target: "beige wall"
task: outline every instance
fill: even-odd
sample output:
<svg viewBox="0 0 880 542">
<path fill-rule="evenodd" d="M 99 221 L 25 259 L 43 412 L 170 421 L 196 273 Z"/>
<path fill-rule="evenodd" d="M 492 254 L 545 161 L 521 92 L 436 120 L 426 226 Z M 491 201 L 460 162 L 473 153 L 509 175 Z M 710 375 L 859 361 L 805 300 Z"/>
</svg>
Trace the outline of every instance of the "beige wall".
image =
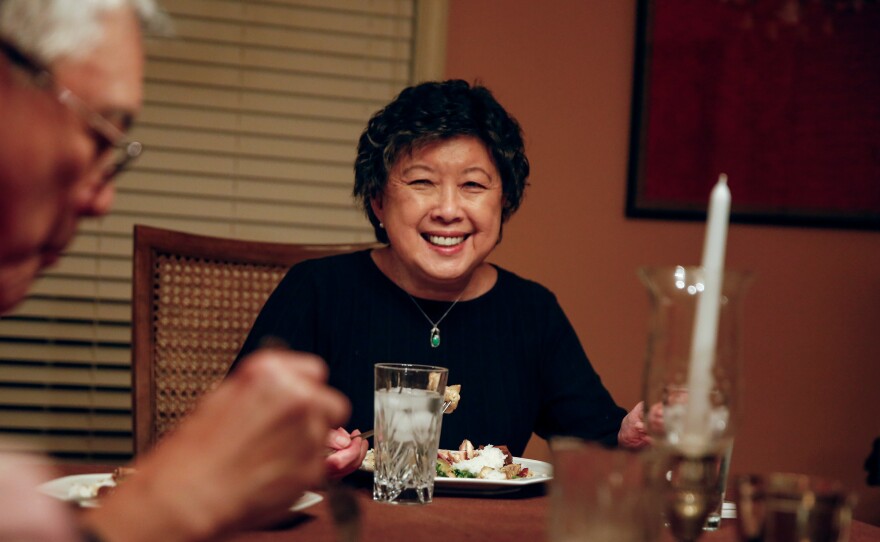
<svg viewBox="0 0 880 542">
<path fill-rule="evenodd" d="M 451 0 L 446 75 L 485 83 L 523 125 L 532 167 L 531 184 L 524 206 L 507 227 L 494 261 L 524 276 L 542 282 L 558 295 L 599 373 L 619 403 L 631 407 L 639 400 L 648 311 L 647 295 L 634 272 L 642 264 L 698 264 L 704 227 L 702 223 L 625 219 L 624 214 L 635 13 L 635 1 L 575 0 Z M 862 493 L 859 517 L 880 525 L 880 488 L 866 488 L 863 462 L 880 432 L 880 232 L 731 225 L 728 242 L 727 266 L 754 270 L 758 274 L 745 302 L 744 358 L 745 412 L 733 457 L 732 472 L 784 470 L 838 477 Z M 532 445 L 529 452 L 541 457 L 547 449 Z M 734 200 L 736 179 L 731 180 Z"/>
</svg>

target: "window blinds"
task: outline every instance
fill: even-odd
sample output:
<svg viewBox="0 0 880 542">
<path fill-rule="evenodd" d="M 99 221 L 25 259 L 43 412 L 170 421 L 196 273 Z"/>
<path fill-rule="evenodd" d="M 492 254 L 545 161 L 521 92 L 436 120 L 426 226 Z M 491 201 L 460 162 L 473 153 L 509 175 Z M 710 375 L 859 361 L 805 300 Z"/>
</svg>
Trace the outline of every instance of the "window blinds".
<svg viewBox="0 0 880 542">
<path fill-rule="evenodd" d="M 369 116 L 415 79 L 434 78 L 442 72 L 442 41 L 425 37 L 445 35 L 445 2 L 434 0 L 166 0 L 163 4 L 173 19 L 174 36 L 148 39 L 144 110 L 130 136 L 144 142 L 145 153 L 132 169 L 120 178 L 114 212 L 102 219 L 85 221 L 62 262 L 38 280 L 29 298 L 12 314 L 0 320 L 0 434 L 8 447 L 45 450 L 62 459 L 114 462 L 131 457 L 130 320 L 132 226 L 139 223 L 203 234 L 259 240 L 334 243 L 372 241 L 372 229 L 350 199 L 356 141 Z"/>
</svg>

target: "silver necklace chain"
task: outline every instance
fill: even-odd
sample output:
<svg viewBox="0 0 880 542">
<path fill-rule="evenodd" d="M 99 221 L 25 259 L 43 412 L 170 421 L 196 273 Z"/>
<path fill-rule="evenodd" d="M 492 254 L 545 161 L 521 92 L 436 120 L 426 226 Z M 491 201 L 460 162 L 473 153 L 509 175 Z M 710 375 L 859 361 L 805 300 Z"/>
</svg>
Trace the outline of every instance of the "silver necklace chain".
<svg viewBox="0 0 880 542">
<path fill-rule="evenodd" d="M 422 314 L 429 322 L 432 326 L 429 340 L 432 348 L 437 348 L 440 344 L 440 335 L 439 324 L 442 322 L 452 309 L 460 300 L 464 292 L 454 301 L 439 319 L 435 322 L 428 316 L 413 296 L 407 293 L 407 294 Z"/>
</svg>

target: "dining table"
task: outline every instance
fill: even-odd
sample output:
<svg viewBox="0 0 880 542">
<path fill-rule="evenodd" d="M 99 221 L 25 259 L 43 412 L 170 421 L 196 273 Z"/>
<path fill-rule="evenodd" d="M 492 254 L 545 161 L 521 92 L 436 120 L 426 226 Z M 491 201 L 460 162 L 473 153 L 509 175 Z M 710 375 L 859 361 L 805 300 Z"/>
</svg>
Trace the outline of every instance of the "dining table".
<svg viewBox="0 0 880 542">
<path fill-rule="evenodd" d="M 359 541 L 406 542 L 518 541 L 541 542 L 548 540 L 549 509 L 550 501 L 548 484 L 532 484 L 507 493 L 437 490 L 431 503 L 422 505 L 397 505 L 373 502 L 370 481 L 362 476 L 346 482 L 346 490 L 356 502 Z M 321 499 L 295 513 L 282 523 L 269 528 L 238 533 L 223 539 L 236 542 L 283 542 L 287 541 L 340 542 L 344 539 L 331 509 L 328 488 L 314 491 Z M 735 519 L 723 519 L 718 530 L 705 532 L 699 542 L 738 542 Z M 880 542 L 880 527 L 854 520 L 849 542 Z M 74 464 L 62 464 L 56 469 L 62 476 L 112 472 L 113 466 Z M 676 542 L 669 530 L 664 528 L 658 542 Z"/>
</svg>

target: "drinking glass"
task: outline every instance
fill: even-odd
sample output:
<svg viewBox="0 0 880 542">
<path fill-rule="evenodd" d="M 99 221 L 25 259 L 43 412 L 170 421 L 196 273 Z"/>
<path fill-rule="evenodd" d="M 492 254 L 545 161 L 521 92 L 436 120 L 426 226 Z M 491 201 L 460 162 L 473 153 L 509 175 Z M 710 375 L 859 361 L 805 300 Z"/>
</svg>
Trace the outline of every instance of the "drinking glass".
<svg viewBox="0 0 880 542">
<path fill-rule="evenodd" d="M 421 365 L 381 363 L 375 365 L 375 463 L 373 497 L 376 501 L 397 504 L 423 504 L 432 502 L 436 461 L 442 418 L 441 410 L 448 373 L 447 368 Z"/>
<path fill-rule="evenodd" d="M 656 540 L 660 530 L 662 520 L 659 497 L 655 487 L 651 485 L 645 454 L 621 449 L 608 449 L 596 443 L 570 438 L 555 438 L 550 443 L 553 456 L 554 477 L 551 483 L 549 538 L 551 542 L 596 541 L 645 542 Z"/>
<path fill-rule="evenodd" d="M 717 333 L 710 366 L 709 398 L 699 420 L 705 431 L 701 448 L 696 449 L 684 440 L 690 405 L 689 375 L 698 305 L 705 289 L 705 273 L 701 267 L 642 267 L 637 274 L 650 293 L 651 309 L 643 393 L 647 430 L 662 453 L 657 456 L 663 458 L 654 471 L 665 485 L 667 521 L 678 540 L 693 541 L 699 537 L 703 528 L 714 529 L 719 525 L 727 474 L 739 410 L 741 324 L 742 298 L 753 277 L 749 272 L 726 270 L 721 290 Z"/>
<path fill-rule="evenodd" d="M 855 500 L 855 496 L 836 481 L 823 478 L 791 473 L 772 473 L 768 475 L 743 475 L 736 479 L 737 523 L 739 538 L 744 542 L 846 542 L 849 538 L 849 532 Z"/>
</svg>

